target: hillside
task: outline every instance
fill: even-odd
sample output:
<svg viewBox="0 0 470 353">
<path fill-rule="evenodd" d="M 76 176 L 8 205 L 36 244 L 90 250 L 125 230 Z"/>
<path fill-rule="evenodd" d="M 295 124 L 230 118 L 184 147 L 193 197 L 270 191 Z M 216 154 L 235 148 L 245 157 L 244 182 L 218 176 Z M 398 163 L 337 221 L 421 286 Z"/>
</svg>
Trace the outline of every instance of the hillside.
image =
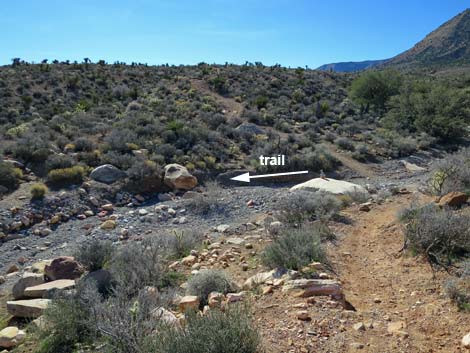
<svg viewBox="0 0 470 353">
<path fill-rule="evenodd" d="M 353 72 L 360 71 L 382 64 L 388 60 L 366 60 L 368 61 L 352 62 L 341 62 L 323 65 L 317 68 L 317 70 L 325 71 L 344 72 Z"/>
<path fill-rule="evenodd" d="M 445 23 L 429 34 L 412 48 L 396 56 L 388 61 L 385 66 L 416 66 L 425 65 L 423 66 L 436 65 L 441 66 L 445 65 L 466 64 L 470 63 L 470 9 L 467 9 Z"/>
<path fill-rule="evenodd" d="M 344 62 L 321 65 L 318 70 L 342 72 L 348 72 L 359 71 L 374 67 L 384 68 L 388 67 L 401 68 L 407 68 L 432 67 L 441 69 L 447 66 L 455 67 L 466 64 L 470 64 L 470 8 L 454 17 L 429 34 L 412 48 L 390 59 L 382 60 L 375 60 L 359 62 Z"/>
</svg>

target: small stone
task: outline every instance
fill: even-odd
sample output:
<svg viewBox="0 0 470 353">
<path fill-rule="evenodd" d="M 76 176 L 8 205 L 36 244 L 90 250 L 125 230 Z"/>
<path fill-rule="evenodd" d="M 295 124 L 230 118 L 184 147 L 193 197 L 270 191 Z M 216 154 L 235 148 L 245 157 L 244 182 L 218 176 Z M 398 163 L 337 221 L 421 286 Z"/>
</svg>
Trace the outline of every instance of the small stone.
<svg viewBox="0 0 470 353">
<path fill-rule="evenodd" d="M 273 286 L 266 286 L 262 287 L 262 295 L 265 295 L 273 293 Z"/>
<path fill-rule="evenodd" d="M 298 310 L 296 314 L 298 320 L 305 321 L 310 321 L 311 319 L 311 318 L 308 311 L 304 310 Z"/>
<path fill-rule="evenodd" d="M 20 330 L 16 327 L 12 326 L 8 327 L 7 327 L 0 331 L 0 347 L 3 348 L 11 348 L 15 347 L 24 340 L 24 339 L 26 335 L 24 331 Z"/>
<path fill-rule="evenodd" d="M 185 296 L 180 299 L 179 304 L 179 310 L 183 313 L 189 309 L 198 310 L 200 302 L 197 296 Z"/>
<path fill-rule="evenodd" d="M 350 347 L 354 349 L 362 349 L 364 348 L 364 344 L 358 342 L 354 342 L 350 344 Z"/>
<path fill-rule="evenodd" d="M 470 349 L 470 331 L 469 333 L 465 335 L 462 339 L 461 343 L 464 348 Z"/>
<path fill-rule="evenodd" d="M 17 272 L 20 270 L 18 266 L 15 264 L 11 265 L 7 270 L 6 273 L 9 274 Z"/>
<path fill-rule="evenodd" d="M 113 204 L 112 204 L 108 203 L 110 204 L 105 204 L 101 206 L 101 209 L 105 211 L 113 211 Z"/>
<path fill-rule="evenodd" d="M 381 303 L 381 299 L 376 297 L 375 299 L 374 297 L 374 303 Z"/>
<path fill-rule="evenodd" d="M 246 249 L 252 249 L 253 248 L 253 244 L 249 243 L 246 243 L 245 246 Z"/>
<path fill-rule="evenodd" d="M 190 256 L 185 257 L 181 260 L 181 264 L 188 266 L 191 266 L 196 263 L 197 259 L 197 257 L 192 255 L 188 255 Z"/>
<path fill-rule="evenodd" d="M 6 281 L 5 277 L 4 276 L 0 276 L 0 285 L 5 283 Z"/>
<path fill-rule="evenodd" d="M 107 220 L 101 224 L 100 228 L 104 230 L 111 230 L 115 229 L 117 224 L 116 223 L 114 220 Z"/>
<path fill-rule="evenodd" d="M 359 322 L 353 325 L 353 329 L 357 331 L 365 331 L 366 329 L 366 328 L 363 322 Z"/>
<path fill-rule="evenodd" d="M 140 216 L 144 216 L 148 214 L 148 211 L 145 209 L 140 209 L 138 212 Z"/>
</svg>

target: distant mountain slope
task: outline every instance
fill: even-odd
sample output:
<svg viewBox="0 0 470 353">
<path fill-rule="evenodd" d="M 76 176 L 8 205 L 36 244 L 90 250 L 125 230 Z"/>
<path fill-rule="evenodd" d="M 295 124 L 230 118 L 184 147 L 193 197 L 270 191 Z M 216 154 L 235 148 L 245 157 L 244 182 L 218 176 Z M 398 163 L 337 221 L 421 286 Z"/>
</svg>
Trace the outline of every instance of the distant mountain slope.
<svg viewBox="0 0 470 353">
<path fill-rule="evenodd" d="M 386 62 L 386 60 L 367 60 L 369 61 L 353 62 L 343 62 L 327 64 L 321 66 L 316 69 L 319 70 L 324 71 L 347 72 L 352 72 L 364 70 L 368 68 L 382 64 Z"/>
<path fill-rule="evenodd" d="M 388 61 L 384 66 L 407 66 L 411 65 L 416 66 L 442 65 L 451 64 L 470 63 L 470 9 L 467 9 L 442 25 L 438 28 L 429 34 L 412 48 L 396 56 Z"/>
</svg>

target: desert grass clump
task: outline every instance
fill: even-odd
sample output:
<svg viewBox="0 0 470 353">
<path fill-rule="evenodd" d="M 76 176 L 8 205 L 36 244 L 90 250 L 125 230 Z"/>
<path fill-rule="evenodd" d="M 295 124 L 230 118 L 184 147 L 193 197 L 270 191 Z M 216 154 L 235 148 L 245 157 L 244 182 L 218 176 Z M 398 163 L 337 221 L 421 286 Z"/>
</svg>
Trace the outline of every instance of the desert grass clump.
<svg viewBox="0 0 470 353">
<path fill-rule="evenodd" d="M 165 245 L 168 254 L 171 258 L 178 259 L 189 255 L 191 250 L 200 247 L 204 237 L 202 233 L 196 230 L 192 229 L 184 229 L 182 230 L 176 230 L 166 237 L 165 241 Z"/>
<path fill-rule="evenodd" d="M 322 242 L 322 229 L 313 225 L 304 225 L 298 228 L 287 227 L 282 229 L 277 236 L 275 236 L 272 243 L 267 246 L 262 254 L 262 260 L 263 264 L 271 268 L 279 268 L 295 270 L 300 270 L 312 262 L 316 262 L 327 263 L 327 257 Z"/>
<path fill-rule="evenodd" d="M 198 296 L 202 308 L 207 304 L 208 297 L 211 292 L 217 292 L 225 294 L 232 290 L 233 286 L 228 276 L 224 271 L 218 270 L 201 270 L 200 272 L 190 278 L 188 282 L 187 289 L 187 295 L 193 295 Z"/>
<path fill-rule="evenodd" d="M 85 167 L 77 165 L 69 168 L 57 169 L 52 169 L 48 174 L 48 182 L 55 185 L 61 185 L 80 184 L 85 176 Z"/>
<path fill-rule="evenodd" d="M 36 200 L 44 198 L 48 191 L 48 189 L 46 185 L 42 183 L 33 184 L 30 190 L 32 199 Z"/>
</svg>

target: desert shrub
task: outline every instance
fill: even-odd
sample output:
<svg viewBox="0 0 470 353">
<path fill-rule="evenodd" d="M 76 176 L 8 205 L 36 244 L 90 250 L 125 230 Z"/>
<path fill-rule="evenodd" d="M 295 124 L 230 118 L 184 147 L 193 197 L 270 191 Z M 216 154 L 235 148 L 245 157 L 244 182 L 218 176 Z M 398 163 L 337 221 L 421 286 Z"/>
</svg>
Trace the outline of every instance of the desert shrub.
<svg viewBox="0 0 470 353">
<path fill-rule="evenodd" d="M 355 147 L 351 140 L 342 137 L 335 140 L 335 144 L 342 149 L 348 151 L 354 151 L 355 149 Z"/>
<path fill-rule="evenodd" d="M 12 190 L 18 187 L 20 178 L 22 177 L 22 172 L 9 163 L 3 162 L 0 161 L 0 186 L 2 186 L 9 190 Z"/>
<path fill-rule="evenodd" d="M 137 160 L 127 172 L 129 179 L 129 185 L 133 191 L 138 192 L 144 192 L 159 191 L 162 186 L 162 169 L 156 162 L 149 160 Z"/>
<path fill-rule="evenodd" d="M 191 229 L 186 229 L 182 230 L 175 230 L 172 234 L 167 237 L 165 246 L 170 257 L 175 258 L 181 258 L 189 255 L 190 251 L 200 246 L 202 242 L 203 238 L 203 234 L 197 230 Z"/>
<path fill-rule="evenodd" d="M 309 226 L 305 225 L 299 228 L 288 227 L 281 229 L 280 233 L 274 237 L 273 242 L 266 247 L 262 254 L 262 262 L 267 266 L 271 268 L 280 268 L 296 270 L 301 270 L 302 268 L 315 261 L 323 263 L 327 262 L 326 254 L 321 243 L 321 233 L 319 228 L 315 226 Z"/>
<path fill-rule="evenodd" d="M 192 198 L 187 200 L 186 203 L 187 207 L 191 209 L 194 213 L 199 215 L 206 216 L 210 214 L 216 214 L 225 213 L 229 205 L 226 201 L 222 200 L 221 196 L 223 191 L 221 186 L 216 182 L 206 182 L 205 192 L 196 195 Z"/>
<path fill-rule="evenodd" d="M 75 184 L 79 184 L 82 182 L 85 175 L 85 171 L 84 167 L 80 166 L 73 166 L 73 167 L 61 169 L 57 169 L 51 170 L 48 174 L 48 182 L 52 184 L 63 185 Z"/>
<path fill-rule="evenodd" d="M 369 198 L 369 194 L 366 192 L 361 191 L 357 190 L 353 190 L 355 191 L 350 191 L 345 193 L 346 197 L 347 195 L 351 201 L 359 204 L 367 202 Z"/>
<path fill-rule="evenodd" d="M 427 259 L 432 265 L 441 266 L 446 268 L 450 265 L 457 259 L 470 251 L 470 216 L 463 213 L 455 212 L 449 209 L 441 209 L 433 204 L 422 207 L 413 206 L 403 211 L 401 215 L 401 219 L 405 224 L 405 249 L 409 249 L 417 253 L 425 255 Z"/>
<path fill-rule="evenodd" d="M 452 302 L 456 304 L 459 310 L 466 311 L 470 311 L 470 278 L 466 278 L 461 280 L 453 279 L 446 282 L 445 286 L 445 290 L 447 295 L 452 301 Z"/>
<path fill-rule="evenodd" d="M 75 259 L 86 268 L 90 272 L 96 271 L 102 269 L 111 259 L 114 253 L 114 249 L 111 242 L 98 240 L 99 239 L 94 239 L 89 242 L 85 242 L 80 245 L 74 254 Z"/>
<path fill-rule="evenodd" d="M 75 151 L 78 152 L 92 152 L 95 147 L 95 145 L 91 139 L 84 137 L 78 137 L 73 143 L 75 146 Z"/>
<path fill-rule="evenodd" d="M 367 162 L 371 157 L 372 156 L 367 145 L 359 145 L 355 150 L 355 151 L 352 155 L 353 158 L 361 162 Z"/>
<path fill-rule="evenodd" d="M 194 295 L 199 297 L 201 309 L 207 304 L 209 294 L 212 292 L 217 292 L 225 294 L 230 292 L 232 288 L 231 282 L 229 278 L 226 273 L 220 270 L 201 270 L 200 272 L 193 276 L 188 280 L 186 292 L 190 295 Z"/>
<path fill-rule="evenodd" d="M 33 199 L 41 199 L 47 194 L 48 190 L 47 186 L 45 184 L 41 183 L 37 183 L 32 185 L 30 190 L 32 198 Z"/>
<path fill-rule="evenodd" d="M 261 338 L 256 327 L 254 326 L 252 318 L 247 308 L 240 305 L 232 305 L 223 312 L 219 310 L 211 310 L 205 315 L 199 315 L 195 313 L 188 314 L 187 321 L 187 325 L 180 329 L 178 328 L 167 327 L 153 342 L 154 346 L 152 351 L 167 353 L 254 353 L 262 351 Z"/>
<path fill-rule="evenodd" d="M 438 195 L 442 195 L 452 191 L 470 192 L 470 150 L 464 149 L 454 154 L 448 156 L 434 164 L 432 172 L 428 182 L 431 192 Z"/>
<path fill-rule="evenodd" d="M 60 154 L 53 154 L 48 157 L 45 163 L 46 167 L 46 170 L 49 171 L 56 169 L 60 169 L 71 168 L 74 164 L 74 162 L 72 158 L 66 155 Z"/>
<path fill-rule="evenodd" d="M 295 224 L 299 224 L 309 220 L 319 219 L 325 221 L 334 217 L 340 209 L 340 201 L 334 196 L 332 194 L 310 190 L 296 190 L 283 197 L 276 206 L 276 210 L 278 211 L 280 220 L 285 223 Z"/>
</svg>

